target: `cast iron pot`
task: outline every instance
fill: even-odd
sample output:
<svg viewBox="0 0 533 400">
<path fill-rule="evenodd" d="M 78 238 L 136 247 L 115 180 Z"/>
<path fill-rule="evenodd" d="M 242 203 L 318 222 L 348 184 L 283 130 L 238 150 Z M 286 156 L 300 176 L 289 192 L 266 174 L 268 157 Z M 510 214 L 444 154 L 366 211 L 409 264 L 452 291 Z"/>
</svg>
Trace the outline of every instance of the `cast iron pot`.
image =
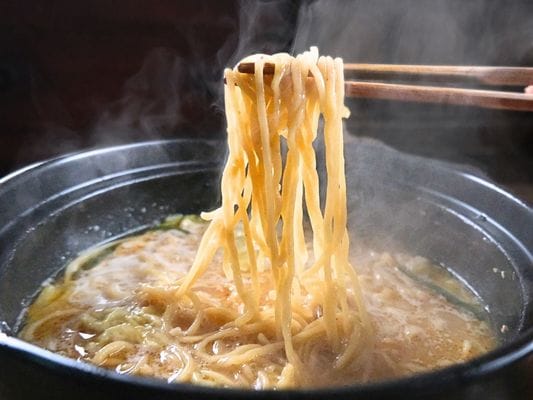
<svg viewBox="0 0 533 400">
<path fill-rule="evenodd" d="M 533 324 L 532 210 L 504 191 L 477 176 L 427 160 L 401 154 L 371 142 L 348 141 L 345 148 L 349 193 L 350 227 L 354 243 L 392 251 L 398 250 L 427 257 L 451 270 L 477 293 L 487 307 L 494 330 L 499 333 L 501 344 L 493 351 L 469 362 L 405 379 L 370 384 L 320 390 L 278 391 L 253 391 L 210 388 L 184 384 L 168 384 L 159 380 L 122 375 L 65 358 L 16 339 L 21 313 L 37 292 L 45 279 L 58 274 L 67 261 L 91 245 L 150 226 L 173 212 L 190 213 L 214 208 L 219 202 L 219 178 L 225 155 L 225 143 L 216 141 L 181 140 L 128 145 L 69 155 L 31 166 L 4 178 L 0 184 L 0 322 L 0 399 L 48 398 L 101 399 L 297 399 L 363 399 L 422 398 L 429 399 L 532 398 Z"/>
</svg>

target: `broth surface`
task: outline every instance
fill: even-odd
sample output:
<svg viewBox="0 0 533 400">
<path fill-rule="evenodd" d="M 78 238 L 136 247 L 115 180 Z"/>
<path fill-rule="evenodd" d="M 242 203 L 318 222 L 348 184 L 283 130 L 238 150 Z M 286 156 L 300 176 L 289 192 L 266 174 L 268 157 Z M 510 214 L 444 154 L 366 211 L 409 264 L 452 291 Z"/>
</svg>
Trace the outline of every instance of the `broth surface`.
<svg viewBox="0 0 533 400">
<path fill-rule="evenodd" d="M 176 299 L 176 289 L 193 262 L 206 224 L 195 218 L 185 218 L 177 228 L 156 230 L 87 252 L 68 266 L 65 276 L 55 283 L 46 285 L 28 311 L 21 338 L 62 355 L 124 373 L 158 377 L 173 382 L 189 382 L 207 385 L 221 382 L 228 387 L 270 388 L 275 387 L 321 387 L 345 385 L 401 377 L 465 361 L 494 348 L 496 341 L 487 324 L 463 307 L 470 304 L 472 310 L 481 309 L 474 296 L 438 267 L 419 257 L 373 253 L 369 251 L 352 256 L 374 331 L 372 342 L 344 367 L 339 369 L 336 352 L 324 341 L 310 339 L 300 346 L 298 333 L 293 337 L 304 366 L 305 376 L 288 379 L 287 362 L 283 347 L 270 325 L 258 321 L 241 329 L 226 329 L 225 325 L 242 313 L 242 305 L 231 278 L 224 269 L 222 255 L 217 253 L 210 268 L 195 285 L 196 297 L 212 305 L 195 314 L 190 302 Z M 273 303 L 273 289 L 270 273 L 260 271 L 261 305 Z M 440 283 L 453 298 L 437 293 L 412 276 L 431 276 L 439 277 Z M 315 321 L 319 330 L 321 309 L 307 303 L 315 315 L 308 315 L 293 303 L 296 326 L 299 318 Z M 268 348 L 251 361 L 239 362 L 240 351 L 254 348 Z M 220 337 L 204 335 L 216 329 Z"/>
</svg>

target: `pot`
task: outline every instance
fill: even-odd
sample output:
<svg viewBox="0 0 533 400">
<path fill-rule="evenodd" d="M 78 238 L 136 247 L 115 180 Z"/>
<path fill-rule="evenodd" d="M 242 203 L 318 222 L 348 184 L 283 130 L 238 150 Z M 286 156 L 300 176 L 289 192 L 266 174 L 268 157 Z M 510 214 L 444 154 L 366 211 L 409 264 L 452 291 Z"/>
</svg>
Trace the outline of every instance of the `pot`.
<svg viewBox="0 0 533 400">
<path fill-rule="evenodd" d="M 0 180 L 0 395 L 2 399 L 42 398 L 111 399 L 321 399 L 327 397 L 342 399 L 390 399 L 394 398 L 461 399 L 487 398 L 512 399 L 532 397 L 533 333 L 533 234 L 533 211 L 525 204 L 483 178 L 450 166 L 400 153 L 373 142 L 348 141 L 345 146 L 350 230 L 353 242 L 380 250 L 399 251 L 426 257 L 450 270 L 479 296 L 489 312 L 490 323 L 499 336 L 500 344 L 495 350 L 466 363 L 407 378 L 363 385 L 315 390 L 254 391 L 203 387 L 186 384 L 168 384 L 162 380 L 122 375 L 60 356 L 17 339 L 21 313 L 38 292 L 43 281 L 59 274 L 68 261 L 90 246 L 149 227 L 172 213 L 195 213 L 216 207 L 220 200 L 218 184 L 225 156 L 225 142 L 204 140 L 178 140 L 141 143 L 73 154 L 33 165 Z"/>
</svg>

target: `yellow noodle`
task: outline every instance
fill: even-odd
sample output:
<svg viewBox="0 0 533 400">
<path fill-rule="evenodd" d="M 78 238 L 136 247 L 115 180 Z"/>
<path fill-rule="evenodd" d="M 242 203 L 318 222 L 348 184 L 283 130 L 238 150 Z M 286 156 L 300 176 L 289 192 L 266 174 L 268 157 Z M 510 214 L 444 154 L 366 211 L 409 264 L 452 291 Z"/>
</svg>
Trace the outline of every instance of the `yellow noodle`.
<svg viewBox="0 0 533 400">
<path fill-rule="evenodd" d="M 354 329 L 370 332 L 369 326 L 362 326 L 366 318 L 353 316 L 364 312 L 359 293 L 354 293 L 356 310 L 348 308 L 348 292 L 344 283 L 348 262 L 346 226 L 346 193 L 342 152 L 342 117 L 346 114 L 343 103 L 344 93 L 342 61 L 318 56 L 316 48 L 295 58 L 282 54 L 267 57 L 261 56 L 254 58 L 256 72 L 252 77 L 230 70 L 225 70 L 229 156 L 222 180 L 222 206 L 219 213 L 214 214 L 211 224 L 221 223 L 224 227 L 220 240 L 237 291 L 245 306 L 245 312 L 235 320 L 234 326 L 242 328 L 257 318 L 258 283 L 256 261 L 261 260 L 271 268 L 275 291 L 274 316 L 279 338 L 283 340 L 286 356 L 297 376 L 300 372 L 301 364 L 292 342 L 292 329 L 303 330 L 308 321 L 293 313 L 294 294 L 303 290 L 294 278 L 302 274 L 307 256 L 303 228 L 303 204 L 305 199 L 313 229 L 317 236 L 313 238 L 316 263 L 313 272 L 323 277 L 323 292 L 318 302 L 323 312 L 323 322 L 332 350 L 343 353 L 337 317 L 342 321 L 342 332 L 350 342 L 364 335 L 351 335 Z M 319 207 L 319 190 L 315 157 L 312 143 L 315 137 L 320 113 L 324 116 L 324 136 L 328 179 L 324 217 Z M 245 230 L 246 252 L 251 274 L 246 278 L 237 253 L 234 231 L 238 222 L 242 222 Z M 200 275 L 194 266 L 179 291 L 184 294 Z M 266 61 L 277 65 L 269 87 L 262 72 Z M 280 137 L 283 136 L 288 149 L 282 169 Z M 309 70 L 313 73 L 315 86 L 309 85 L 307 77 Z M 351 352 L 360 346 L 350 343 L 343 346 Z M 200 254 L 202 261 L 194 264 L 206 265 L 206 259 Z M 359 291 L 358 285 L 352 285 L 352 291 Z M 251 287 L 246 287 L 246 280 L 252 281 Z M 281 234 L 277 232 L 281 223 Z"/>
<path fill-rule="evenodd" d="M 28 312 L 28 322 L 20 336 L 48 348 L 125 373 L 159 376 L 168 380 L 229 387 L 276 388 L 315 386 L 361 382 L 420 369 L 418 360 L 396 357 L 398 344 L 387 337 L 376 343 L 373 322 L 367 311 L 368 297 L 363 297 L 359 277 L 348 261 L 350 246 L 348 232 L 342 118 L 349 116 L 344 104 L 344 81 L 342 60 L 319 56 L 316 48 L 292 58 L 289 54 L 257 55 L 243 60 L 255 63 L 255 74 L 243 74 L 234 69 L 224 71 L 229 155 L 221 180 L 222 207 L 201 215 L 210 222 L 206 229 L 198 221 L 184 228 L 194 232 L 189 236 L 177 231 L 152 232 L 106 245 L 118 247 L 91 270 L 82 268 L 95 254 L 96 249 L 86 252 L 68 266 L 62 283 L 46 288 Z M 406 310 L 391 314 L 380 301 L 395 296 L 406 304 L 415 293 L 418 303 L 430 302 L 424 293 L 418 293 L 405 278 L 397 278 L 408 290 L 379 289 L 372 300 L 374 316 L 383 314 L 381 323 L 407 327 L 406 343 L 417 343 L 417 324 Z M 314 145 L 322 121 L 327 180 L 320 181 Z M 461 341 L 457 352 L 464 360 L 487 349 L 487 341 L 468 343 Z M 396 262 L 392 256 L 382 256 L 375 262 L 389 282 L 397 280 L 391 273 Z M 457 314 L 446 316 L 469 332 L 480 327 L 470 320 Z M 272 77 L 262 74 L 265 63 L 276 65 Z M 45 330 L 61 332 L 60 339 L 45 335 Z M 449 362 L 448 356 L 427 365 Z M 431 310 L 443 310 L 441 299 Z"/>
</svg>

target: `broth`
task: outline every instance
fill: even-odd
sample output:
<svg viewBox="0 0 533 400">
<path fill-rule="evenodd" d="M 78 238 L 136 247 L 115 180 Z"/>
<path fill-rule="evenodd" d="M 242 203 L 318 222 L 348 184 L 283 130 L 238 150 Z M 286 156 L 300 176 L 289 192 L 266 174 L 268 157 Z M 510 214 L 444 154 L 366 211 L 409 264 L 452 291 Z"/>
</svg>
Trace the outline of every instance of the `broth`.
<svg viewBox="0 0 533 400">
<path fill-rule="evenodd" d="M 481 315 L 483 311 L 477 299 L 445 270 L 420 257 L 361 251 L 350 256 L 359 276 L 365 304 L 374 332 L 372 339 L 347 365 L 339 366 L 338 353 L 311 331 L 305 339 L 298 332 L 299 319 L 320 331 L 321 309 L 310 296 L 305 307 L 293 302 L 293 336 L 296 350 L 303 363 L 305 374 L 290 379 L 283 345 L 270 325 L 259 320 L 240 328 L 225 326 L 242 312 L 242 304 L 221 253 L 217 253 L 209 269 L 194 286 L 194 293 L 202 302 L 211 304 L 196 314 L 191 304 L 195 299 L 184 300 L 176 298 L 176 289 L 192 264 L 206 224 L 195 217 L 174 219 L 155 230 L 90 250 L 68 266 L 64 277 L 52 284 L 47 284 L 27 312 L 25 325 L 20 334 L 21 338 L 62 355 L 123 373 L 157 377 L 173 382 L 188 382 L 209 385 L 222 382 L 227 387 L 267 388 L 336 386 L 402 377 L 459 363 L 482 354 L 495 346 L 496 339 Z M 270 273 L 259 270 L 261 305 L 274 303 L 274 288 Z M 243 350 L 265 349 L 250 361 L 238 362 Z M 214 329 L 220 334 L 205 336 Z"/>
</svg>

